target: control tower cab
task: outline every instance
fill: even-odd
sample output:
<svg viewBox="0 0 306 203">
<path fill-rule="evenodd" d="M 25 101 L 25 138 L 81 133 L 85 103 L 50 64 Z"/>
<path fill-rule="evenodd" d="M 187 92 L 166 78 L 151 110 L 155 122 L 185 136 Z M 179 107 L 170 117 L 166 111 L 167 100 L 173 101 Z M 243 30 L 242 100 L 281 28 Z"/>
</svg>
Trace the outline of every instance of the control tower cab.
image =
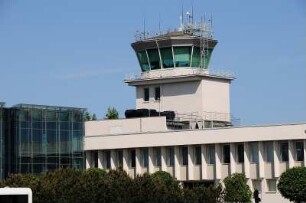
<svg viewBox="0 0 306 203">
<path fill-rule="evenodd" d="M 177 30 L 153 36 L 148 36 L 145 32 L 136 36 L 136 41 L 131 45 L 135 52 L 138 59 L 141 70 L 140 75 L 128 77 L 125 81 L 128 85 L 136 87 L 136 109 L 152 109 L 157 112 L 171 111 L 175 113 L 176 119 L 183 120 L 203 120 L 212 121 L 216 124 L 223 126 L 231 125 L 230 114 L 230 83 L 234 78 L 230 76 L 211 74 L 208 68 L 212 53 L 217 42 L 213 37 L 210 23 L 203 23 L 195 24 L 190 22 L 187 25 L 183 25 Z"/>
</svg>

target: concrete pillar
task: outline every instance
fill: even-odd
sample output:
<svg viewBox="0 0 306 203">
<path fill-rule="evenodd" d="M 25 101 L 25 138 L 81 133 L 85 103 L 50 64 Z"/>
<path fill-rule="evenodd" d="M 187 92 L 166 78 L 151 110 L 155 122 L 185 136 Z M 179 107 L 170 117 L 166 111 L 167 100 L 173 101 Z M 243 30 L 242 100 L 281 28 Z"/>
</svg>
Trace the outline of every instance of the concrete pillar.
<svg viewBox="0 0 306 203">
<path fill-rule="evenodd" d="M 135 151 L 136 157 L 135 164 L 136 162 L 135 167 L 135 171 L 136 175 L 141 174 L 142 174 L 142 169 L 141 171 L 142 167 L 142 157 L 141 150 L 140 148 L 136 148 Z"/>
<path fill-rule="evenodd" d="M 116 169 L 116 165 L 117 161 L 116 152 L 115 150 L 110 150 L 110 169 Z"/>
<path fill-rule="evenodd" d="M 295 148 L 294 144 L 296 144 L 291 140 L 289 141 L 288 142 L 288 150 L 289 150 L 288 154 L 289 158 L 288 156 L 289 160 L 289 168 L 293 168 L 295 166 L 295 162 L 294 158 L 295 154 Z"/>
<path fill-rule="evenodd" d="M 279 152 L 279 145 L 278 141 L 274 141 L 273 144 L 273 151 L 274 165 L 273 163 L 274 167 L 274 177 L 278 178 L 280 176 L 280 172 L 279 167 L 280 167 Z"/>
<path fill-rule="evenodd" d="M 221 178 L 221 173 L 222 167 L 221 163 L 222 153 L 222 148 L 220 144 L 215 144 L 215 168 L 216 174 L 215 172 L 216 177 L 215 178 L 220 180 Z"/>
<path fill-rule="evenodd" d="M 236 156 L 237 158 L 236 153 L 236 147 L 235 143 L 231 143 L 230 146 L 230 174 L 232 174 L 236 172 Z"/>
<path fill-rule="evenodd" d="M 207 155 L 207 145 L 201 145 L 201 164 L 202 162 L 201 167 L 201 176 L 202 180 L 206 180 L 207 178 L 207 157 L 206 159 Z"/>
<path fill-rule="evenodd" d="M 129 168 L 129 153 L 128 149 L 123 149 L 123 167 L 122 165 L 124 171 L 125 170 L 128 174 Z"/>
<path fill-rule="evenodd" d="M 167 148 L 165 147 L 161 147 L 161 170 L 167 172 L 167 160 L 166 162 L 167 158 Z"/>
<path fill-rule="evenodd" d="M 148 160 L 148 171 L 150 174 L 154 173 L 154 159 L 155 161 L 156 157 L 154 157 L 154 149 L 153 147 L 149 147 L 148 150 L 148 157 L 149 155 Z"/>
<path fill-rule="evenodd" d="M 262 142 L 258 142 L 258 147 L 259 151 L 258 156 L 259 154 L 259 166 L 258 164 L 259 170 L 259 178 L 263 178 L 265 177 L 265 173 L 264 158 L 264 143 Z"/>
<path fill-rule="evenodd" d="M 175 146 L 174 149 L 174 177 L 178 180 L 180 180 L 180 176 L 181 178 L 180 173 L 180 150 L 179 146 Z"/>
<path fill-rule="evenodd" d="M 103 152 L 104 151 L 100 150 L 98 152 L 98 168 L 103 169 L 104 169 L 103 160 Z"/>
<path fill-rule="evenodd" d="M 250 167 L 249 152 L 249 143 L 245 142 L 244 143 L 244 172 L 246 176 L 246 178 L 250 178 Z"/>
<path fill-rule="evenodd" d="M 86 151 L 86 169 L 88 169 L 92 167 L 92 155 L 91 151 Z"/>
<path fill-rule="evenodd" d="M 194 146 L 190 145 L 188 145 L 188 180 L 194 180 Z"/>
</svg>

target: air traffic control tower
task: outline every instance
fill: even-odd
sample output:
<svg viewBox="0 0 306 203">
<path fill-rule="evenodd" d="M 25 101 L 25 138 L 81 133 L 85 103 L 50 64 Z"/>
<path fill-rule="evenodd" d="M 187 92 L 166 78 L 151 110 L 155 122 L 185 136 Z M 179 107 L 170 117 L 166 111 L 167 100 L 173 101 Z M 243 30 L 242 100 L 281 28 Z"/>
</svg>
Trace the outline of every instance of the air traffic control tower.
<svg viewBox="0 0 306 203">
<path fill-rule="evenodd" d="M 141 74 L 128 76 L 125 81 L 130 86 L 136 86 L 136 109 L 154 109 L 159 112 L 168 111 L 174 111 L 176 115 L 176 119 L 183 120 L 195 120 L 202 121 L 203 125 L 210 125 L 211 121 L 217 126 L 226 126 L 231 125 L 230 106 L 230 84 L 234 77 L 222 74 L 213 74 L 208 68 L 213 51 L 218 41 L 213 38 L 212 25 L 211 21 L 198 23 L 194 23 L 192 17 L 188 16 L 188 23 L 184 23 L 181 19 L 181 25 L 179 29 L 165 33 L 160 33 L 154 36 L 150 36 L 145 32 L 136 34 L 136 41 L 131 45 L 135 52 L 138 59 L 141 70 Z"/>
</svg>

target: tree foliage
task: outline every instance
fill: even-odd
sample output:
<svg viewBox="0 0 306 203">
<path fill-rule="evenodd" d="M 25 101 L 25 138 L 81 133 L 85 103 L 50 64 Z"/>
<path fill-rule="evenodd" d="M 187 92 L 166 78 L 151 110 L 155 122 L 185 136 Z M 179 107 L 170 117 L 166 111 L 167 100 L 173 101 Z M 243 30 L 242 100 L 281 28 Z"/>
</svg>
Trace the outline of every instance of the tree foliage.
<svg viewBox="0 0 306 203">
<path fill-rule="evenodd" d="M 33 175 L 22 175 L 20 174 L 10 175 L 6 180 L 0 181 L 0 186 L 21 187 L 30 187 L 33 192 L 33 203 L 113 203 L 140 203 L 144 202 L 157 203 L 173 203 L 202 202 L 211 203 L 218 202 L 221 192 L 218 187 L 212 187 L 206 188 L 201 186 L 191 189 L 183 188 L 181 184 L 168 173 L 161 171 L 151 174 L 137 175 L 133 180 L 123 169 L 113 170 L 107 172 L 101 169 L 89 169 L 84 171 L 75 169 L 59 169 L 47 172 L 37 176 Z"/>
<path fill-rule="evenodd" d="M 283 197 L 290 200 L 290 201 L 301 202 L 305 202 L 306 200 L 306 167 L 296 167 L 289 169 L 281 174 L 277 187 Z"/>
<path fill-rule="evenodd" d="M 93 113 L 93 114 L 87 111 L 85 111 L 83 115 L 84 122 L 85 121 L 97 120 L 97 117 L 95 113 Z"/>
<path fill-rule="evenodd" d="M 227 202 L 251 202 L 252 193 L 248 185 L 247 184 L 247 180 L 244 174 L 239 173 L 235 173 L 225 178 L 223 182 L 224 182 L 225 187 L 224 194 L 224 200 Z"/>
<path fill-rule="evenodd" d="M 106 119 L 118 119 L 119 117 L 119 112 L 113 107 L 108 107 L 107 112 L 105 116 Z"/>
</svg>

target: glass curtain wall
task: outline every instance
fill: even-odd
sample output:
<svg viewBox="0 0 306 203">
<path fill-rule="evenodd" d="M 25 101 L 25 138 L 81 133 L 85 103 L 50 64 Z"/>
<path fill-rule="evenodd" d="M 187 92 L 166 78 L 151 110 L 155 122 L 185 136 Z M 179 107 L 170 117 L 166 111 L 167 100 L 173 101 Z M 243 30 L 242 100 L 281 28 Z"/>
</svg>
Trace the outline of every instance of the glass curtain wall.
<svg viewBox="0 0 306 203">
<path fill-rule="evenodd" d="M 84 133 L 83 110 L 77 109 L 27 108 L 15 108 L 13 116 L 14 122 L 14 139 L 13 143 L 14 153 L 14 172 L 21 173 L 39 173 L 48 170 L 58 168 L 67 168 L 65 167 L 84 169 L 83 137 Z"/>
<path fill-rule="evenodd" d="M 4 152 L 5 148 L 3 147 L 5 147 L 4 136 L 4 130 L 3 113 L 3 109 L 1 103 L 0 104 L 0 180 L 3 179 L 4 167 Z"/>
</svg>

